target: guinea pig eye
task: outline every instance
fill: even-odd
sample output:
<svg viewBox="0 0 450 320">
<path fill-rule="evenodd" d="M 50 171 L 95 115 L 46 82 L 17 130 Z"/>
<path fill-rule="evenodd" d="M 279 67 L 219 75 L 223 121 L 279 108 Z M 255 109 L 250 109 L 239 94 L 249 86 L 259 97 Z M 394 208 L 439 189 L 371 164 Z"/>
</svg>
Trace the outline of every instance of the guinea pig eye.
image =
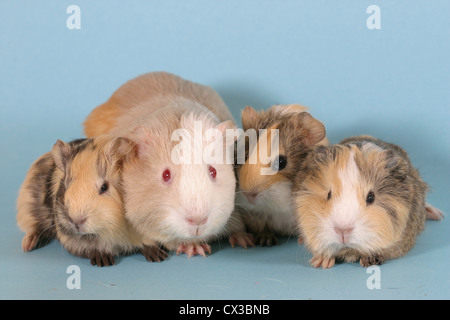
<svg viewBox="0 0 450 320">
<path fill-rule="evenodd" d="M 104 182 L 100 188 L 99 193 L 100 194 L 104 194 L 109 188 L 109 184 L 106 182 Z"/>
<path fill-rule="evenodd" d="M 167 183 L 170 183 L 171 181 L 171 173 L 169 169 L 166 169 L 162 174 L 162 180 Z"/>
<path fill-rule="evenodd" d="M 273 170 L 278 171 L 283 170 L 287 165 L 287 158 L 285 156 L 281 156 L 280 154 L 280 156 L 276 158 L 272 166 Z"/>
<path fill-rule="evenodd" d="M 330 190 L 327 195 L 327 200 L 330 200 L 332 195 L 332 194 L 331 190 Z"/>
<path fill-rule="evenodd" d="M 366 199 L 366 203 L 369 205 L 373 203 L 374 203 L 375 199 L 375 195 L 373 191 L 370 191 L 367 195 Z"/>
<path fill-rule="evenodd" d="M 214 167 L 210 166 L 208 166 L 209 174 L 212 180 L 215 180 L 217 173 L 216 169 Z"/>
</svg>

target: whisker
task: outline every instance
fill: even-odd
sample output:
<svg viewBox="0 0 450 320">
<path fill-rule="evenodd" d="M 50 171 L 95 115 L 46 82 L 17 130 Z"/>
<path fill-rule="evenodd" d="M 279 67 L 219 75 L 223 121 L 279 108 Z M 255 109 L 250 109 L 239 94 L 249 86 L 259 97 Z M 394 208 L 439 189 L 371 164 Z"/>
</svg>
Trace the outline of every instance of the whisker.
<svg viewBox="0 0 450 320">
<path fill-rule="evenodd" d="M 42 230 L 40 234 L 38 235 L 37 236 L 37 242 L 40 242 L 42 235 L 49 230 L 50 230 L 56 226 L 56 224 L 53 224 L 48 227 Z M 54 238 L 56 237 L 51 237 Z"/>
</svg>

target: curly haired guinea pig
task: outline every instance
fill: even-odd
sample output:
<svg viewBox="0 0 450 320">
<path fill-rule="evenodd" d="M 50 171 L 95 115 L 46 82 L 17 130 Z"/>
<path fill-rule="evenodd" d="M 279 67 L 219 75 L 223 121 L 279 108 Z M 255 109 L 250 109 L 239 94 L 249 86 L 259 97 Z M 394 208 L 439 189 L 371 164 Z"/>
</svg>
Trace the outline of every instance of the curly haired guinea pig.
<svg viewBox="0 0 450 320">
<path fill-rule="evenodd" d="M 412 164 L 404 150 L 397 146 L 368 136 L 346 138 L 338 145 L 317 147 L 301 165 L 295 181 L 293 194 L 296 202 L 298 223 L 304 242 L 314 256 L 310 262 L 314 267 L 331 268 L 336 260 L 348 262 L 358 261 L 365 267 L 375 264 L 381 264 L 388 259 L 393 259 L 404 255 L 412 248 L 419 233 L 423 230 L 425 219 L 442 219 L 442 213 L 425 202 L 427 187 Z"/>
<path fill-rule="evenodd" d="M 123 210 L 121 179 L 122 166 L 133 153 L 135 145 L 127 139 L 102 136 L 94 138 L 77 140 L 67 143 L 58 140 L 51 151 L 43 155 L 33 163 L 19 192 L 17 206 L 18 210 L 17 219 L 19 227 L 26 233 L 22 242 L 23 251 L 30 251 L 43 245 L 55 237 L 72 254 L 90 259 L 93 265 L 106 266 L 114 264 L 114 256 L 131 253 L 143 247 L 126 222 Z"/>
<path fill-rule="evenodd" d="M 233 232 L 234 219 L 231 215 L 234 207 L 235 187 L 236 183 L 233 168 L 233 153 L 229 161 L 224 161 L 229 147 L 224 141 L 226 129 L 235 127 L 231 114 L 219 95 L 211 88 L 185 80 L 169 73 L 157 72 L 143 75 L 129 81 L 120 87 L 107 102 L 94 109 L 85 122 L 85 133 L 89 135 L 103 133 L 119 136 L 126 136 L 138 145 L 138 158 L 124 168 L 123 177 L 126 207 L 126 217 L 141 235 L 144 244 L 152 248 L 161 246 L 190 256 L 200 254 L 204 256 L 212 251 L 207 242 Z M 223 157 L 219 156 L 214 161 L 204 156 L 215 153 L 223 153 Z M 208 138 L 207 132 L 217 134 Z M 147 260 L 153 261 L 147 254 Z"/>
<path fill-rule="evenodd" d="M 307 108 L 299 105 L 278 105 L 270 108 L 266 111 L 256 111 L 248 105 L 242 112 L 242 120 L 243 130 L 248 133 L 248 129 L 254 129 L 257 136 L 256 148 L 251 146 L 250 137 L 246 150 L 245 162 L 240 160 L 236 160 L 238 164 L 236 168 L 238 187 L 236 198 L 236 209 L 240 214 L 247 230 L 255 236 L 256 243 L 263 246 L 270 246 L 278 243 L 276 235 L 291 235 L 296 233 L 297 229 L 294 206 L 291 196 L 291 189 L 297 169 L 296 164 L 304 159 L 315 144 L 328 144 L 325 134 L 325 126 L 306 112 Z M 279 154 L 269 154 L 273 138 L 271 129 L 278 129 L 278 148 Z M 268 155 L 272 160 L 267 164 L 262 164 L 261 152 Z M 262 168 L 272 167 L 273 171 L 269 174 L 263 174 Z M 258 152 L 256 159 L 252 164 L 251 159 L 252 152 Z M 268 131 L 259 131 L 266 128 Z"/>
</svg>

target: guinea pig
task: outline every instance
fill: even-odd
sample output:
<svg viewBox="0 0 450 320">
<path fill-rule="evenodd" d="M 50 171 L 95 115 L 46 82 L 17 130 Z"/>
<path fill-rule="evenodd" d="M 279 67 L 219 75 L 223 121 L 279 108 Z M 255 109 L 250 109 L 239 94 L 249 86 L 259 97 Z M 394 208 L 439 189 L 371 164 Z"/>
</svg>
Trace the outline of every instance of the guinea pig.
<svg viewBox="0 0 450 320">
<path fill-rule="evenodd" d="M 116 136 L 125 136 L 135 142 L 138 148 L 137 158 L 125 166 L 123 178 L 126 217 L 141 236 L 143 243 L 152 248 L 162 248 L 192 255 L 211 253 L 210 241 L 232 233 L 240 226 L 234 223 L 233 213 L 236 182 L 233 169 L 233 152 L 228 150 L 233 147 L 234 140 L 227 143 L 225 136 L 227 129 L 235 129 L 234 121 L 226 105 L 220 97 L 212 88 L 185 80 L 169 73 L 157 72 L 142 75 L 125 83 L 113 94 L 109 100 L 92 111 L 85 121 L 85 135 L 102 134 L 106 133 Z M 154 251 L 154 255 L 163 260 L 159 253 Z"/>
<path fill-rule="evenodd" d="M 349 262 L 359 262 L 364 267 L 381 264 L 386 260 L 403 256 L 414 246 L 417 236 L 424 228 L 425 219 L 442 219 L 441 211 L 424 202 L 428 186 L 421 178 L 418 171 L 412 164 L 406 152 L 400 147 L 369 136 L 359 136 L 345 139 L 336 145 L 318 147 L 308 155 L 307 160 L 299 164 L 299 170 L 293 188 L 293 196 L 295 200 L 298 225 L 305 244 L 312 253 L 311 265 L 315 267 L 330 268 L 338 261 Z"/>
<path fill-rule="evenodd" d="M 242 124 L 245 134 L 241 137 L 246 139 L 245 159 L 236 155 L 236 172 L 238 184 L 236 199 L 236 210 L 240 215 L 245 225 L 247 231 L 254 235 L 255 242 L 262 246 L 269 246 L 278 244 L 277 235 L 289 236 L 297 233 L 294 204 L 291 195 L 291 190 L 297 170 L 296 163 L 303 161 L 312 148 L 318 144 L 328 144 L 325 134 L 325 128 L 323 124 L 308 113 L 306 107 L 295 105 L 277 105 L 270 108 L 266 111 L 257 111 L 248 105 L 242 112 Z M 237 147 L 238 154 L 242 147 Z M 278 144 L 272 143 L 278 139 Z M 250 133 L 254 133 L 253 137 Z"/>
<path fill-rule="evenodd" d="M 38 158 L 32 165 L 20 189 L 17 202 L 17 221 L 20 228 L 25 234 L 22 243 L 23 250 L 27 252 L 46 244 L 50 240 L 56 238 L 72 254 L 89 259 L 93 265 L 106 266 L 115 264 L 114 256 L 129 254 L 143 248 L 139 239 L 125 219 L 122 195 L 121 175 L 124 164 L 136 153 L 134 144 L 126 138 L 113 138 L 104 136 L 94 138 L 80 139 L 68 143 L 58 140 L 51 151 Z"/>
</svg>

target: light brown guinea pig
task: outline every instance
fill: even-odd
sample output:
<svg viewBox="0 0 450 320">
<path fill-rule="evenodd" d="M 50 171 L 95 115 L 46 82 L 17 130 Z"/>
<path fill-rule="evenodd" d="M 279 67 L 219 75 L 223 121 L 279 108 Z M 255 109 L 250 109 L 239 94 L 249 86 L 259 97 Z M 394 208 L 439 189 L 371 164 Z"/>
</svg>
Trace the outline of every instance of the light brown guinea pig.
<svg viewBox="0 0 450 320">
<path fill-rule="evenodd" d="M 318 147 L 309 155 L 307 160 L 299 164 L 299 173 L 295 180 L 293 195 L 296 203 L 298 224 L 305 244 L 314 256 L 310 262 L 314 267 L 331 268 L 336 261 L 354 262 L 358 261 L 365 267 L 376 264 L 382 264 L 385 260 L 397 258 L 407 253 L 413 246 L 419 233 L 424 229 L 425 218 L 438 220 L 442 218 L 441 212 L 424 201 L 428 187 L 422 180 L 417 169 L 412 164 L 406 152 L 398 146 L 367 136 L 359 136 L 345 139 L 336 145 Z"/>
<path fill-rule="evenodd" d="M 294 105 L 277 105 L 259 112 L 248 106 L 242 111 L 242 126 L 247 136 L 253 131 L 257 137 L 257 143 L 251 142 L 251 136 L 248 137 L 245 152 L 245 162 L 237 155 L 236 173 L 238 184 L 236 196 L 236 209 L 240 214 L 247 230 L 254 235 L 256 243 L 263 246 L 269 246 L 277 244 L 277 235 L 288 236 L 293 235 L 297 236 L 297 228 L 294 204 L 291 197 L 291 189 L 297 170 L 296 164 L 304 160 L 309 151 L 317 144 L 328 144 L 325 134 L 325 128 L 323 124 L 306 112 L 307 108 L 302 106 L 293 104 Z M 276 149 L 272 150 L 273 146 L 278 146 L 278 154 Z M 270 158 L 270 162 L 264 159 L 266 155 Z M 278 144 L 272 143 L 278 138 Z M 238 145 L 237 152 L 241 149 Z"/>
<path fill-rule="evenodd" d="M 72 254 L 90 259 L 92 265 L 106 266 L 115 264 L 114 256 L 129 254 L 143 247 L 125 219 L 123 207 L 121 179 L 122 166 L 135 152 L 133 143 L 129 139 L 100 136 L 95 138 L 79 139 L 68 143 L 58 140 L 51 151 L 38 158 L 32 165 L 21 187 L 17 201 L 17 221 L 20 228 L 25 234 L 22 243 L 23 250 L 27 252 L 43 245 L 55 237 Z"/>
<path fill-rule="evenodd" d="M 233 152 L 228 161 L 220 156 L 208 156 L 221 154 L 226 157 L 229 146 L 233 146 L 234 140 L 229 144 L 223 142 L 227 129 L 235 129 L 234 120 L 225 103 L 211 87 L 192 82 L 170 73 L 162 72 L 151 72 L 137 77 L 128 81 L 116 90 L 106 102 L 94 109 L 85 121 L 85 132 L 87 136 L 105 133 L 116 136 L 126 136 L 138 145 L 138 157 L 124 168 L 123 182 L 125 194 L 125 216 L 141 236 L 144 244 L 151 248 L 160 248 L 190 255 L 206 255 L 212 251 L 209 242 L 230 234 L 235 234 L 233 213 L 236 183 L 233 168 Z M 164 260 L 157 249 L 148 254 L 145 249 L 144 254 L 149 261 Z"/>
</svg>

